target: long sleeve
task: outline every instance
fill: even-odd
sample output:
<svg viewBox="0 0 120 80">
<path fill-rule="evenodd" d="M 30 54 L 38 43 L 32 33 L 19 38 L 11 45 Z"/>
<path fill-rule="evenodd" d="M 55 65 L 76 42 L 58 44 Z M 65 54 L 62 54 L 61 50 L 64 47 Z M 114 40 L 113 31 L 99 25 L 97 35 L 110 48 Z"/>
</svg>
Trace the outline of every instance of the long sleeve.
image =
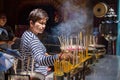
<svg viewBox="0 0 120 80">
<path fill-rule="evenodd" d="M 46 66 L 52 66 L 54 64 L 54 60 L 58 57 L 57 55 L 47 56 L 45 55 L 46 51 L 46 49 L 42 43 L 37 39 L 35 40 L 30 41 L 30 48 L 34 58 L 37 63 L 39 63 L 39 65 Z"/>
</svg>

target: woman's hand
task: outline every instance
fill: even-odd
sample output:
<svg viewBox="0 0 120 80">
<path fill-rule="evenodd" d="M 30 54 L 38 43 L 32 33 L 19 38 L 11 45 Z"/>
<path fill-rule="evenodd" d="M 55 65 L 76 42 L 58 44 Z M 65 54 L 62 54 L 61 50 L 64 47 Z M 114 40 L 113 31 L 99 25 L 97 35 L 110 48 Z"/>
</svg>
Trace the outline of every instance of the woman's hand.
<svg viewBox="0 0 120 80">
<path fill-rule="evenodd" d="M 14 43 L 14 41 L 8 41 L 8 45 L 13 45 Z"/>
<path fill-rule="evenodd" d="M 14 41 L 14 43 L 16 39 L 20 39 L 18 37 L 14 37 L 12 41 Z"/>
<path fill-rule="evenodd" d="M 59 59 L 61 60 L 65 59 L 63 60 L 72 60 L 73 58 L 73 54 L 72 56 L 71 52 L 66 52 L 64 53 L 60 53 L 59 55 Z"/>
<path fill-rule="evenodd" d="M 49 54 L 47 53 L 44 54 L 47 56 L 49 56 Z"/>
</svg>

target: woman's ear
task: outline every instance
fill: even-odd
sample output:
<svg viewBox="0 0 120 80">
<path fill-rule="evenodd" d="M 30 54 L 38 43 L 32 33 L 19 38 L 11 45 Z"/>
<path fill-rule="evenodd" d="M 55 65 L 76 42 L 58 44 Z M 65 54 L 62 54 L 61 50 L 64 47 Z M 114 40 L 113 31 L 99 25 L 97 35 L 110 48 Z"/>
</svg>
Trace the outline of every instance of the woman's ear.
<svg viewBox="0 0 120 80">
<path fill-rule="evenodd" d="M 34 24 L 32 20 L 28 21 L 30 22 L 30 26 L 33 26 Z"/>
<path fill-rule="evenodd" d="M 33 21 L 31 20 L 30 19 L 30 24 L 34 25 L 33 24 Z"/>
</svg>

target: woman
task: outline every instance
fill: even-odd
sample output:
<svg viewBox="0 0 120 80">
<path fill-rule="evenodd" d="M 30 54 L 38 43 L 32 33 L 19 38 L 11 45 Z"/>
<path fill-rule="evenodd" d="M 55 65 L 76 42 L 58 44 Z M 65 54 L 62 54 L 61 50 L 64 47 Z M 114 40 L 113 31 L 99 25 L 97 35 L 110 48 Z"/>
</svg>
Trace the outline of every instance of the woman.
<svg viewBox="0 0 120 80">
<path fill-rule="evenodd" d="M 11 47 L 15 42 L 17 40 L 17 36 L 16 38 L 14 34 L 13 31 L 10 26 L 7 25 L 7 15 L 6 17 L 5 13 L 0 13 L 0 48 L 11 48 Z"/>
<path fill-rule="evenodd" d="M 54 60 L 59 58 L 60 59 L 65 59 L 63 58 L 69 59 L 67 58 L 72 58 L 72 55 L 70 53 L 66 54 L 62 53 L 53 55 L 49 55 L 46 53 L 46 49 L 45 47 L 37 36 L 40 32 L 40 34 L 43 33 L 44 29 L 45 29 L 48 18 L 48 16 L 46 12 L 44 10 L 40 9 L 35 9 L 31 11 L 29 15 L 29 29 L 24 32 L 21 38 L 20 53 L 21 51 L 24 62 L 24 65 L 23 63 L 24 68 L 22 69 L 27 70 L 28 70 L 27 68 L 28 58 L 31 57 L 32 59 L 33 61 L 34 59 L 34 71 L 42 74 L 46 76 L 48 71 L 48 66 L 53 66 L 54 62 Z M 30 62 L 32 62 L 31 60 Z"/>
</svg>

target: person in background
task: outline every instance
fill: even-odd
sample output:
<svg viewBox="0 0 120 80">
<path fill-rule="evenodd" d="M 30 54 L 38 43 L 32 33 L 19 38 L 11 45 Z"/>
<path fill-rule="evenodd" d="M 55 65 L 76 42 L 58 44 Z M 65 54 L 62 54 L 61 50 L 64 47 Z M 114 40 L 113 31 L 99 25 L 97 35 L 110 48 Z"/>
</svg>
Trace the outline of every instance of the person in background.
<svg viewBox="0 0 120 80">
<path fill-rule="evenodd" d="M 18 38 L 17 37 L 16 38 L 14 34 L 13 31 L 10 26 L 7 25 L 7 17 L 5 13 L 0 13 L 0 48 L 11 48 L 11 46 L 16 42 L 14 41 Z"/>
<path fill-rule="evenodd" d="M 12 53 L 12 57 L 14 53 L 14 55 L 16 55 L 17 51 L 16 54 L 14 50 L 13 52 L 13 47 L 12 46 L 14 46 L 16 48 L 18 48 L 19 45 L 16 46 L 16 44 L 21 43 L 17 41 L 20 39 L 16 37 L 15 36 L 11 27 L 7 25 L 7 17 L 5 13 L 1 12 L 0 13 L 0 51 L 2 54 L 6 53 L 11 55 L 12 52 L 13 54 Z M 5 72 L 2 73 L 7 74 L 5 73 L 13 74 L 14 73 L 13 66 L 12 66 Z M 14 56 L 15 57 L 17 56 Z M 12 62 L 11 63 L 12 65 Z"/>
<path fill-rule="evenodd" d="M 45 76 L 48 74 L 48 66 L 53 66 L 54 64 L 54 60 L 58 59 L 62 60 L 63 59 L 69 60 L 67 59 L 72 59 L 72 54 L 70 53 L 66 53 L 68 54 L 61 53 L 53 55 L 49 55 L 46 51 L 46 49 L 42 42 L 40 40 L 37 35 L 40 34 L 42 34 L 46 26 L 46 25 L 48 18 L 48 14 L 42 9 L 36 8 L 38 9 L 34 9 L 30 12 L 28 20 L 29 20 L 29 26 L 28 30 L 27 30 L 22 34 L 20 48 L 20 52 L 22 56 L 23 64 L 25 66 L 27 66 L 28 60 L 27 62 L 28 58 L 32 57 L 33 60 L 34 58 L 34 70 L 33 68 L 34 72 L 36 72 L 42 74 Z M 24 67 L 24 71 L 28 70 L 26 68 L 28 67 Z"/>
</svg>

